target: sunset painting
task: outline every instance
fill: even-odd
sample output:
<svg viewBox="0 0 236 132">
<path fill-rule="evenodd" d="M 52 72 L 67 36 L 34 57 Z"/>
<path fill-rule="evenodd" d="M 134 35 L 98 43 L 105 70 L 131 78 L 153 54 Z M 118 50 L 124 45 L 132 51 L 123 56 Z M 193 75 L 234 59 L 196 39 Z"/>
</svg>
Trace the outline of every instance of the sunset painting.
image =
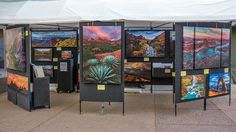
<svg viewBox="0 0 236 132">
<path fill-rule="evenodd" d="M 32 47 L 77 47 L 76 38 L 77 40 L 77 32 L 75 31 L 34 31 L 36 32 L 32 32 Z"/>
<path fill-rule="evenodd" d="M 138 31 L 133 30 L 129 31 L 126 31 L 126 57 L 165 57 L 165 31 Z"/>
<path fill-rule="evenodd" d="M 6 54 L 6 66 L 7 68 L 19 71 L 25 71 L 26 65 L 26 55 L 25 51 L 24 34 L 24 28 L 15 28 L 11 29 L 8 29 L 4 31 L 4 39 Z"/>
<path fill-rule="evenodd" d="M 220 67 L 220 63 L 221 45 L 221 29 L 219 28 L 212 28 L 200 27 L 196 27 L 195 30 L 195 69 L 210 68 L 215 68 Z"/>
<path fill-rule="evenodd" d="M 205 75 L 188 75 L 184 77 L 182 77 L 181 82 L 181 100 L 186 100 L 197 99 L 205 96 L 206 79 Z"/>
<path fill-rule="evenodd" d="M 222 44 L 221 51 L 222 49 L 221 53 L 222 51 L 221 58 L 221 66 L 224 67 L 230 66 L 229 65 L 230 61 L 229 61 L 230 45 L 230 29 L 227 29 L 223 28 L 222 31 Z"/>
<path fill-rule="evenodd" d="M 106 84 L 120 84 L 121 82 L 121 30 L 121 26 L 84 26 L 82 27 L 83 33 L 83 40 L 82 38 L 83 46 L 82 52 L 83 54 L 83 79 L 82 79 L 84 83 Z"/>
<path fill-rule="evenodd" d="M 193 69 L 193 63 L 194 47 L 194 27 L 190 27 L 184 26 L 183 29 L 183 69 L 187 70 L 188 69 Z"/>
<path fill-rule="evenodd" d="M 28 77 L 23 76 L 11 73 L 8 73 L 7 76 L 7 85 L 10 87 L 14 87 L 14 88 L 23 90 L 28 91 Z"/>
<path fill-rule="evenodd" d="M 230 77 L 229 73 L 217 73 L 215 74 L 209 74 L 209 89 L 208 96 L 215 96 L 229 93 L 230 85 Z"/>
<path fill-rule="evenodd" d="M 125 63 L 124 74 L 125 72 L 125 82 L 140 83 L 150 83 L 151 81 L 151 63 L 149 62 L 129 62 Z"/>
</svg>

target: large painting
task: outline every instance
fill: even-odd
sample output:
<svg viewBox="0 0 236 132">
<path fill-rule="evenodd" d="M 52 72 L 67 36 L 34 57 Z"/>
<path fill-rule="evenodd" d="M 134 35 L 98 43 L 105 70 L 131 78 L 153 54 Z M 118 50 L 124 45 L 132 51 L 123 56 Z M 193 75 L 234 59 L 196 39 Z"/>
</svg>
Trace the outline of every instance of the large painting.
<svg viewBox="0 0 236 132">
<path fill-rule="evenodd" d="M 13 29 L 9 29 L 5 30 L 4 35 L 4 40 L 6 51 L 6 66 L 7 68 L 19 71 L 23 71 L 24 72 L 26 68 L 26 55 L 25 51 L 24 34 L 24 28 L 11 28 Z"/>
<path fill-rule="evenodd" d="M 216 74 L 209 74 L 209 89 L 208 96 L 215 96 L 229 93 L 230 85 L 230 77 L 229 73 L 218 73 Z"/>
<path fill-rule="evenodd" d="M 220 63 L 221 47 L 221 29 L 219 28 L 212 28 L 200 27 L 196 27 L 195 30 L 195 69 L 210 68 L 215 68 L 220 67 Z"/>
<path fill-rule="evenodd" d="M 188 100 L 197 99 L 201 98 L 205 96 L 206 79 L 205 75 L 186 75 L 188 76 L 182 77 L 181 82 L 181 100 Z"/>
<path fill-rule="evenodd" d="M 124 74 L 125 72 L 125 82 L 140 83 L 150 83 L 151 81 L 151 63 L 149 62 L 129 62 L 125 63 Z"/>
<path fill-rule="evenodd" d="M 35 31 L 37 32 L 32 32 L 32 47 L 77 47 L 76 38 L 77 40 L 77 32 L 75 31 Z"/>
<path fill-rule="evenodd" d="M 193 69 L 193 64 L 194 48 L 194 27 L 190 27 L 184 26 L 183 29 L 183 69 Z"/>
<path fill-rule="evenodd" d="M 223 28 L 222 31 L 222 46 L 221 50 L 222 48 L 221 61 L 221 65 L 222 67 L 226 67 L 229 66 L 230 60 L 229 62 L 230 56 L 229 58 L 230 48 L 230 29 L 227 29 Z"/>
<path fill-rule="evenodd" d="M 28 91 L 28 77 L 23 76 L 11 73 L 8 73 L 7 76 L 7 82 L 8 86 L 23 90 Z"/>
<path fill-rule="evenodd" d="M 83 41 L 82 39 L 83 45 L 83 51 L 82 49 L 83 57 L 82 55 L 83 61 L 83 82 L 85 83 L 106 84 L 120 84 L 121 82 L 121 31 L 121 26 L 84 26 L 82 27 L 83 33 Z"/>
<path fill-rule="evenodd" d="M 136 31 L 132 30 L 134 31 L 126 31 L 126 57 L 165 57 L 165 31 Z"/>
<path fill-rule="evenodd" d="M 52 61 L 52 49 L 50 48 L 35 48 L 34 51 L 34 60 L 37 61 Z"/>
<path fill-rule="evenodd" d="M 48 77 L 53 78 L 53 65 L 42 65 L 42 66 L 45 76 L 50 76 Z"/>
</svg>

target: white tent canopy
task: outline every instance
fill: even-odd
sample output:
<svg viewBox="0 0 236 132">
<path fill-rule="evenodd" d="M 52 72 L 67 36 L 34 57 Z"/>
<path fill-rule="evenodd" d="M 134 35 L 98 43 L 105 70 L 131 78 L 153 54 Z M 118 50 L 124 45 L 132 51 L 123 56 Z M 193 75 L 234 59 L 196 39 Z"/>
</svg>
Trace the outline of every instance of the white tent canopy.
<svg viewBox="0 0 236 132">
<path fill-rule="evenodd" d="M 0 24 L 28 24 L 51 23 L 69 23 L 83 21 L 92 21 L 96 20 L 105 21 L 131 20 L 144 21 L 174 22 L 199 21 L 229 21 L 236 20 L 236 0 L 0 0 Z"/>
</svg>

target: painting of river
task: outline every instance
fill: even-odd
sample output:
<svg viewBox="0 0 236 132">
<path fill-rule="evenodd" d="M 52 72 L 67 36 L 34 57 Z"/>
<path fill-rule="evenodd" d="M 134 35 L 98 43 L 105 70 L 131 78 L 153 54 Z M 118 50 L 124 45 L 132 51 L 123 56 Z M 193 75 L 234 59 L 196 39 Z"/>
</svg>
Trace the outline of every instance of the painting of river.
<svg viewBox="0 0 236 132">
<path fill-rule="evenodd" d="M 217 73 L 215 74 L 209 74 L 209 89 L 208 96 L 215 96 L 219 95 L 226 94 L 229 92 L 230 86 L 230 77 L 229 73 Z"/>
<path fill-rule="evenodd" d="M 220 67 L 220 63 L 221 47 L 221 29 L 219 28 L 212 28 L 200 27 L 196 27 L 195 30 L 195 69 L 210 68 L 215 68 Z"/>
<path fill-rule="evenodd" d="M 106 84 L 120 84 L 121 82 L 121 30 L 121 26 L 84 26 L 82 27 L 83 33 L 83 40 L 82 38 L 83 46 L 82 52 L 83 54 L 82 58 L 83 60 L 83 82 L 85 83 Z"/>
<path fill-rule="evenodd" d="M 184 77 L 182 77 L 181 82 L 181 100 L 189 100 L 201 98 L 205 96 L 206 79 L 205 75 L 188 75 Z"/>
<path fill-rule="evenodd" d="M 125 63 L 124 74 L 125 72 L 125 82 L 140 83 L 150 83 L 151 81 L 151 63 L 149 62 L 129 62 Z"/>
<path fill-rule="evenodd" d="M 194 27 L 190 27 L 184 26 L 183 29 L 183 69 L 187 70 L 188 69 L 193 69 L 193 63 L 194 47 Z"/>
<path fill-rule="evenodd" d="M 131 31 L 126 31 L 126 56 L 129 57 L 165 57 L 165 31 L 151 31 L 153 30 L 147 31 L 141 31 L 129 30 Z"/>
<path fill-rule="evenodd" d="M 222 32 L 222 46 L 221 50 L 222 49 L 221 64 L 222 67 L 228 67 L 230 62 L 229 60 L 230 58 L 229 59 L 230 43 L 230 29 L 224 29 L 223 27 Z"/>
</svg>

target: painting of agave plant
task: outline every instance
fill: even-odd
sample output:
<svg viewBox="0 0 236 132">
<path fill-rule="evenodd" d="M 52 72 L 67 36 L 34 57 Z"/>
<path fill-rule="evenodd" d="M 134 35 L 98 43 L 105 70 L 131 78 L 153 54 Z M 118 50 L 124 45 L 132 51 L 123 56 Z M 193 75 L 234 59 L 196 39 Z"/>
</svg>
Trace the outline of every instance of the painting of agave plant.
<svg viewBox="0 0 236 132">
<path fill-rule="evenodd" d="M 24 34 L 24 28 L 11 28 L 13 29 L 8 29 L 4 31 L 4 40 L 6 51 L 6 66 L 7 68 L 19 71 L 25 71 L 26 65 L 26 56 L 25 51 Z"/>
<path fill-rule="evenodd" d="M 120 84 L 121 82 L 121 26 L 84 26 L 82 27 L 83 33 L 83 50 L 82 48 L 83 56 L 82 55 L 83 62 L 83 82 L 85 83 L 106 84 Z"/>
</svg>

